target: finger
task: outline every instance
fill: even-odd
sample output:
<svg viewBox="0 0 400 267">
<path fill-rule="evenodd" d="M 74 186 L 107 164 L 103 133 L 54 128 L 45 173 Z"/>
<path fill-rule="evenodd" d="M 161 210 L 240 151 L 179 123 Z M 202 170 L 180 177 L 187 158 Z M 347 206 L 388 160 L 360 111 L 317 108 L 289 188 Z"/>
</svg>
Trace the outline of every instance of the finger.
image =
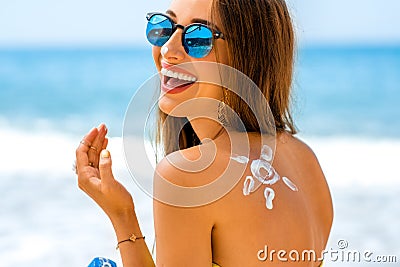
<svg viewBox="0 0 400 267">
<path fill-rule="evenodd" d="M 107 150 L 102 150 L 100 154 L 99 169 L 100 177 L 103 183 L 104 182 L 106 184 L 114 179 L 112 171 L 112 162 L 110 152 Z"/>
<path fill-rule="evenodd" d="M 84 137 L 76 150 L 76 162 L 77 170 L 78 170 L 84 166 L 88 166 L 89 165 L 88 154 L 87 154 L 90 148 L 89 149 L 89 145 L 93 142 L 95 138 L 98 134 L 98 128 L 94 128 L 90 130 L 88 134 Z"/>
<path fill-rule="evenodd" d="M 104 140 L 102 148 L 102 150 L 106 149 L 108 145 L 108 139 L 107 136 Z"/>
<path fill-rule="evenodd" d="M 98 134 L 92 143 L 89 148 L 88 154 L 89 164 L 94 167 L 97 167 L 97 159 L 99 154 L 99 149 L 98 147 L 100 142 L 102 142 L 102 135 L 104 135 L 104 125 L 102 124 L 100 124 L 98 128 L 97 126 L 98 132 Z"/>
<path fill-rule="evenodd" d="M 90 147 L 88 153 L 88 158 L 90 163 L 92 163 L 93 167 L 97 168 L 98 167 L 99 157 L 101 151 L 105 136 L 107 133 L 107 129 L 105 125 L 103 124 L 101 124 L 98 128 L 98 134 L 93 142 Z"/>
</svg>

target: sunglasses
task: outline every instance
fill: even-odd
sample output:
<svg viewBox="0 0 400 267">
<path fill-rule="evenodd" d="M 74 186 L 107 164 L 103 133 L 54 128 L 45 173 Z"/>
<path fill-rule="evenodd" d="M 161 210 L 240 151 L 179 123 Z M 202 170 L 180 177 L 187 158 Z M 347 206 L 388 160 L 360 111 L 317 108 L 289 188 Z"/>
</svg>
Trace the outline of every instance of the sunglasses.
<svg viewBox="0 0 400 267">
<path fill-rule="evenodd" d="M 161 13 L 148 13 L 146 17 L 148 21 L 146 32 L 147 39 L 152 45 L 160 47 L 164 45 L 178 28 L 182 29 L 182 44 L 187 54 L 192 57 L 197 58 L 202 58 L 206 56 L 211 52 L 213 45 L 213 39 L 225 39 L 222 33 L 213 29 L 206 25 L 201 23 L 194 23 L 187 26 L 186 27 L 182 25 L 174 23 L 172 19 L 166 15 Z"/>
</svg>

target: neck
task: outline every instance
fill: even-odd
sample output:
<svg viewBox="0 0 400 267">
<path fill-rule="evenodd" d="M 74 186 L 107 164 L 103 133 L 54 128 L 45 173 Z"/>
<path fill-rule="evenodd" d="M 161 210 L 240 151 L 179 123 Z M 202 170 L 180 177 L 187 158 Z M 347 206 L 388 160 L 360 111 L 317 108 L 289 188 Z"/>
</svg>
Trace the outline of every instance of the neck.
<svg viewBox="0 0 400 267">
<path fill-rule="evenodd" d="M 218 137 L 224 134 L 225 130 L 223 126 L 220 123 L 208 118 L 198 118 L 194 119 L 190 119 L 190 123 L 196 134 L 202 143 L 207 141 L 208 140 L 214 140 Z"/>
</svg>

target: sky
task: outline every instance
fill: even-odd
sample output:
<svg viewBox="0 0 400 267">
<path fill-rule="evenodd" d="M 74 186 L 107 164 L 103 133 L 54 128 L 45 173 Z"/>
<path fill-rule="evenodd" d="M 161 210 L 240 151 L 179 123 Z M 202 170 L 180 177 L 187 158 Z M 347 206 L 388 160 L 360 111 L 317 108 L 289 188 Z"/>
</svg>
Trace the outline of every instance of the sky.
<svg viewBox="0 0 400 267">
<path fill-rule="evenodd" d="M 146 45 L 144 31 L 146 22 L 145 14 L 150 11 L 164 11 L 168 6 L 170 0 L 56 0 L 0 0 L 0 47 L 27 46 L 115 46 Z M 389 44 L 400 45 L 400 21 L 399 17 L 400 5 L 400 0 L 287 0 L 295 23 L 299 43 L 310 44 L 354 44 Z"/>
</svg>

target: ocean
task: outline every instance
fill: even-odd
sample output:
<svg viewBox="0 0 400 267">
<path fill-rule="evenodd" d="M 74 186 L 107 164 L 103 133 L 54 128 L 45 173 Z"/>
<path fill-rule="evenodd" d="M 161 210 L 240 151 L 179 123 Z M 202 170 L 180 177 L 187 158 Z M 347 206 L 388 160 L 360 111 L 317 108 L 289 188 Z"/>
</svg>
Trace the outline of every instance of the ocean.
<svg viewBox="0 0 400 267">
<path fill-rule="evenodd" d="M 151 199 L 136 186 L 126 167 L 122 150 L 122 130 L 125 111 L 134 93 L 155 71 L 149 46 L 133 48 L 104 48 L 0 49 L 0 163 L 0 190 L 2 197 L 0 204 L 0 255 L 3 267 L 29 266 L 87 266 L 94 256 L 110 257 L 122 265 L 115 247 L 116 240 L 107 218 L 95 204 L 77 188 L 75 175 L 71 170 L 75 149 L 84 134 L 93 127 L 104 121 L 109 128 L 110 148 L 113 158 L 115 175 L 132 193 L 139 218 L 147 243 L 151 248 L 154 238 L 152 220 Z M 400 177 L 396 167 L 400 159 L 400 46 L 309 46 L 300 48 L 297 54 L 293 90 L 293 115 L 299 130 L 298 137 L 310 145 L 318 157 L 331 188 L 335 211 L 335 219 L 327 249 L 347 251 L 337 247 L 347 241 L 346 249 L 374 252 L 368 266 L 398 266 L 400 258 Z M 326 260 L 326 266 L 365 266 L 366 262 L 353 262 L 331 258 Z M 146 113 L 146 102 L 137 109 Z M 397 263 L 390 263 L 388 259 L 396 259 Z"/>
</svg>

